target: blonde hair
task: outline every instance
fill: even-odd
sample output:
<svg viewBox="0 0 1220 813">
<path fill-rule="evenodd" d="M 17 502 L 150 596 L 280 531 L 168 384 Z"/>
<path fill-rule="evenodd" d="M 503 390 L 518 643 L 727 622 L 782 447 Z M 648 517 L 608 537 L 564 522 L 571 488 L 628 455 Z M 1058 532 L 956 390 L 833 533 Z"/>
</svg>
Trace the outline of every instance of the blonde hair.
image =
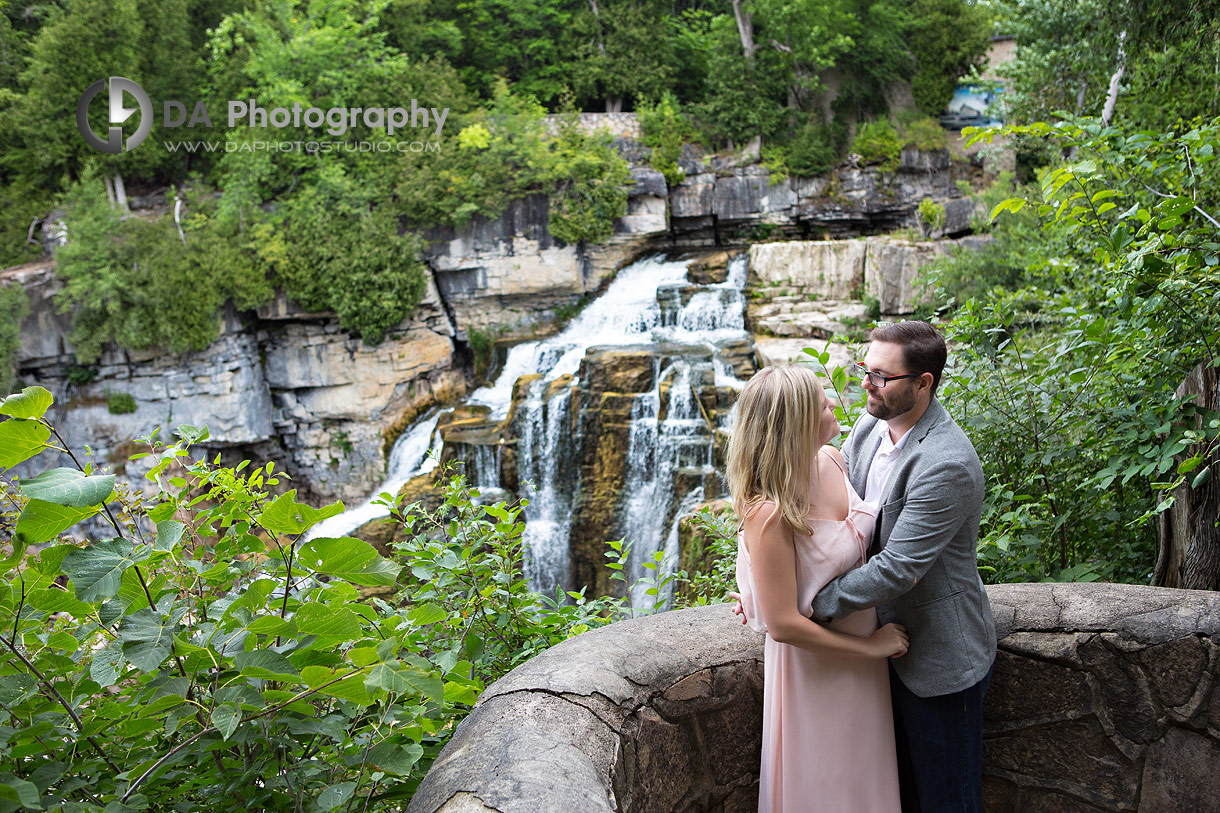
<svg viewBox="0 0 1220 813">
<path fill-rule="evenodd" d="M 822 435 L 823 388 L 815 373 L 808 366 L 785 362 L 763 368 L 752 377 L 738 397 L 736 418 L 727 450 L 727 478 L 733 507 L 738 516 L 744 519 L 748 511 L 765 498 L 777 504 L 777 513 L 795 533 L 812 534 L 807 518 L 810 509 L 809 490 Z"/>
</svg>

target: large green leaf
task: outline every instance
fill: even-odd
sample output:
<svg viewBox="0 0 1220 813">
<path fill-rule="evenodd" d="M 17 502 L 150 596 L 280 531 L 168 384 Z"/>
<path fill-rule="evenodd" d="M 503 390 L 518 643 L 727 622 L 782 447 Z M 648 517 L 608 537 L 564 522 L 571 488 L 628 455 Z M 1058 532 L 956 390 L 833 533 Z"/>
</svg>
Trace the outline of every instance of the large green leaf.
<svg viewBox="0 0 1220 813">
<path fill-rule="evenodd" d="M 404 776 L 409 775 L 412 769 L 422 756 L 423 752 L 422 746 L 411 741 L 405 744 L 389 741 L 385 741 L 371 748 L 368 754 L 368 762 L 387 773 Z"/>
<path fill-rule="evenodd" d="M 159 668 L 172 651 L 173 640 L 178 630 L 178 622 L 184 613 L 184 609 L 179 609 L 167 617 L 153 609 L 145 608 L 123 618 L 118 629 L 119 638 L 123 641 L 123 656 L 132 665 L 144 672 L 151 672 Z"/>
<path fill-rule="evenodd" d="M 300 634 L 333 637 L 350 640 L 361 636 L 363 629 L 358 615 L 347 608 L 336 608 L 321 604 L 306 604 L 297 611 L 293 618 Z"/>
<path fill-rule="evenodd" d="M 20 484 L 22 492 L 31 499 L 38 499 L 64 506 L 81 508 L 98 505 L 104 502 L 112 494 L 115 475 L 87 476 L 75 469 L 61 467 L 49 470 L 31 479 L 21 479 Z"/>
<path fill-rule="evenodd" d="M 227 740 L 237 728 L 240 723 L 242 716 L 240 709 L 233 703 L 225 703 L 214 708 L 211 714 L 211 721 L 222 735 L 223 739 Z"/>
<path fill-rule="evenodd" d="M 298 561 L 301 565 L 317 572 L 339 577 L 353 584 L 365 586 L 393 585 L 402 567 L 380 556 L 374 547 L 366 541 L 351 537 L 336 538 L 321 538 L 308 541 L 299 548 Z"/>
<path fill-rule="evenodd" d="M 0 800 L 16 803 L 25 809 L 38 810 L 43 810 L 40 799 L 40 794 L 36 786 L 30 782 L 19 778 L 11 774 L 1 774 L 0 779 Z"/>
<path fill-rule="evenodd" d="M 183 523 L 172 520 L 165 520 L 156 523 L 156 538 L 154 544 L 154 551 L 172 551 L 181 540 L 184 534 L 186 527 Z"/>
<path fill-rule="evenodd" d="M 443 697 L 444 691 L 443 682 L 438 676 L 420 671 L 397 661 L 392 661 L 375 665 L 363 682 L 371 690 L 382 689 L 398 693 L 419 693 L 439 702 Z"/>
<path fill-rule="evenodd" d="M 21 393 L 11 394 L 0 403 L 0 415 L 4 415 L 19 419 L 34 419 L 42 417 L 53 403 L 53 397 L 50 392 L 40 386 L 31 386 L 23 389 Z"/>
<path fill-rule="evenodd" d="M 233 663 L 242 675 L 267 680 L 275 680 L 293 682 L 299 680 L 299 672 L 284 655 L 268 650 L 256 650 L 236 654 Z"/>
<path fill-rule="evenodd" d="M 319 794 L 317 804 L 320 810 L 327 811 L 334 810 L 347 803 L 355 791 L 356 783 L 351 781 L 347 781 L 330 785 Z"/>
<path fill-rule="evenodd" d="M 51 613 L 58 612 L 67 612 L 76 618 L 83 619 L 92 617 L 94 611 L 93 606 L 74 597 L 72 593 L 56 587 L 32 590 L 27 597 L 27 603 L 35 609 Z"/>
<path fill-rule="evenodd" d="M 110 539 L 85 547 L 71 550 L 63 558 L 62 569 L 72 582 L 78 598 L 83 601 L 98 601 L 115 595 L 120 589 L 122 573 L 133 565 L 148 558 L 150 551 L 143 545 L 133 547 L 131 542 L 121 539 Z"/>
<path fill-rule="evenodd" d="M 23 544 L 36 545 L 44 543 L 54 538 L 60 533 L 86 518 L 98 513 L 100 508 L 95 506 L 82 508 L 71 507 L 32 498 L 19 515 L 14 534 Z"/>
<path fill-rule="evenodd" d="M 302 533 L 315 524 L 325 519 L 342 513 L 344 506 L 342 502 L 337 502 L 319 509 L 295 501 L 296 490 L 294 489 L 283 494 L 265 508 L 258 519 L 258 523 L 264 528 L 270 531 L 288 534 L 297 534 Z"/>
<path fill-rule="evenodd" d="M 46 442 L 50 436 L 50 429 L 38 421 L 10 419 L 0 423 L 0 469 L 8 469 L 36 455 L 47 446 Z"/>
</svg>

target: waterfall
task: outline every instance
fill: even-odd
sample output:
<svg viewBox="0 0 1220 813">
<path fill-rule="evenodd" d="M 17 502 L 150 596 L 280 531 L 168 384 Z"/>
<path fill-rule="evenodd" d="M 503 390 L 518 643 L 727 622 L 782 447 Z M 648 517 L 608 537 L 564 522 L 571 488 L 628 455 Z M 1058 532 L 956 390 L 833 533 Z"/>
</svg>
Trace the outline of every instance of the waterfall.
<svg viewBox="0 0 1220 813">
<path fill-rule="evenodd" d="M 340 537 L 348 534 L 369 521 L 389 515 L 389 510 L 384 505 L 373 502 L 386 492 L 396 496 L 399 489 L 413 477 L 429 472 L 436 466 L 439 455 L 439 435 L 433 440 L 439 417 L 439 410 L 431 410 L 402 433 L 392 447 L 387 464 L 387 477 L 370 498 L 361 505 L 318 523 L 307 532 L 305 539 Z"/>
<path fill-rule="evenodd" d="M 530 501 L 524 509 L 527 577 L 533 590 L 553 594 L 556 587 L 568 588 L 570 528 L 580 485 L 577 466 L 581 439 L 573 436 L 573 388 L 579 384 L 580 363 L 590 347 L 637 345 L 691 346 L 711 351 L 691 357 L 666 352 L 657 356 L 653 390 L 633 398 L 623 503 L 618 508 L 618 526 L 633 548 L 627 575 L 633 581 L 646 573 L 641 563 L 661 551 L 671 552 L 665 568 L 676 568 L 676 522 L 689 508 L 685 497 L 677 509 L 677 490 L 689 497 L 712 469 L 713 427 L 697 400 L 696 389 L 708 383 L 739 389 L 743 385 L 720 355 L 724 347 L 749 341 L 744 326 L 744 288 L 747 271 L 745 255 L 730 260 L 726 281 L 713 285 L 690 285 L 685 262 L 652 255 L 620 270 L 611 284 L 557 335 L 512 346 L 495 381 L 471 394 L 466 403 L 488 407 L 492 423 L 507 419 L 514 387 L 523 375 L 536 375 L 514 416 L 519 497 Z M 500 446 L 473 444 L 468 481 L 490 493 L 500 482 Z M 639 588 L 641 603 L 652 604 Z M 393 490 L 389 481 L 380 490 Z M 554 383 L 565 375 L 570 381 Z"/>
<path fill-rule="evenodd" d="M 632 544 L 632 553 L 627 566 L 628 582 L 634 584 L 642 577 L 663 575 L 674 570 L 677 564 L 675 555 L 663 560 L 660 572 L 645 569 L 644 562 L 655 562 L 656 553 L 665 556 L 667 522 L 673 509 L 676 476 L 684 469 L 701 477 L 712 472 L 712 431 L 699 410 L 692 381 L 693 364 L 678 358 L 657 379 L 657 384 L 652 392 L 638 396 L 633 403 L 625 484 L 626 501 L 621 508 L 622 535 Z M 632 587 L 632 601 L 635 606 L 649 606 L 653 599 L 645 594 L 650 585 L 639 584 Z M 663 418 L 659 415 L 663 388 L 668 381 L 668 408 Z"/>
</svg>

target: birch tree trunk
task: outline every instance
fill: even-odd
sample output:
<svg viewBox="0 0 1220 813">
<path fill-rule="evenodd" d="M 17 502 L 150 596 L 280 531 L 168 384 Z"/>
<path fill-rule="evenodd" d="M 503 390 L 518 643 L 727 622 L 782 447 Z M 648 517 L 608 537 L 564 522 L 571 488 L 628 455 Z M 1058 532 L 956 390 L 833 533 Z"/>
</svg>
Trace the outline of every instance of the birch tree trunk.
<svg viewBox="0 0 1220 813">
<path fill-rule="evenodd" d="M 752 61 L 756 50 L 753 34 L 752 17 L 750 13 L 744 10 L 743 5 L 744 0 L 733 0 L 732 3 L 741 40 L 744 55 L 747 61 Z"/>
</svg>

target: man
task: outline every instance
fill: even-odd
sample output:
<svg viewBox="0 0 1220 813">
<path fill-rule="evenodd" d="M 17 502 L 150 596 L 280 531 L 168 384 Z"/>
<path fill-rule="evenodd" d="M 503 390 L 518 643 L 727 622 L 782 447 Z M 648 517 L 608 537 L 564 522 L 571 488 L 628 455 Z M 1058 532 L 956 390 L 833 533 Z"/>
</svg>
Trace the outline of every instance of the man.
<svg viewBox="0 0 1220 813">
<path fill-rule="evenodd" d="M 904 812 L 981 811 L 982 704 L 996 653 L 996 637 L 990 605 L 977 569 L 976 548 L 984 486 L 981 466 L 972 444 L 934 396 L 947 358 L 943 337 L 927 322 L 909 321 L 876 328 L 862 366 L 857 365 L 867 397 L 867 414 L 858 420 L 842 449 L 854 489 L 879 509 L 868 562 L 828 583 L 814 598 L 811 618 L 824 622 L 869 607 L 877 607 L 880 624 L 895 622 L 904 625 L 911 639 L 909 653 L 889 662 Z"/>
</svg>

